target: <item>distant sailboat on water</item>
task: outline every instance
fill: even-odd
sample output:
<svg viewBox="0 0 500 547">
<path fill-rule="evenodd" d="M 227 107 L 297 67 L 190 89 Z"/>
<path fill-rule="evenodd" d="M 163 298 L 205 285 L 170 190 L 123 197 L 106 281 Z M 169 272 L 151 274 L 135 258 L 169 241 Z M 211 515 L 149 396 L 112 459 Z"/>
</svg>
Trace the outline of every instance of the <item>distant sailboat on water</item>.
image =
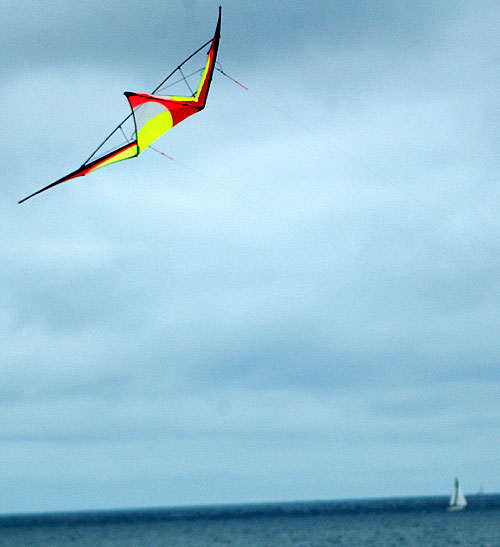
<svg viewBox="0 0 500 547">
<path fill-rule="evenodd" d="M 465 497 L 460 486 L 459 482 L 457 478 L 455 478 L 454 487 L 452 494 L 451 493 L 450 503 L 447 509 L 449 511 L 454 511 L 463 510 L 467 506 L 467 502 Z"/>
</svg>

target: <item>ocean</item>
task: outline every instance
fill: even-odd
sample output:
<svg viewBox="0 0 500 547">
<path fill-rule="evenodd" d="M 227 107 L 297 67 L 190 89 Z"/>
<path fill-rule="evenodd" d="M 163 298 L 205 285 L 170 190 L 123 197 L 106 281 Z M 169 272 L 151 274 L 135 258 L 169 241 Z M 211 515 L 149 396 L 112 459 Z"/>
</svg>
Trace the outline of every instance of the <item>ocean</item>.
<svg viewBox="0 0 500 547">
<path fill-rule="evenodd" d="M 446 512 L 448 497 L 431 497 L 337 501 L 328 501 L 148 509 L 0 516 L 0 546 L 85 546 L 94 547 L 217 546 L 348 546 L 423 546 L 427 547 L 460 546 L 475 547 L 500 546 L 500 495 L 467 496 L 469 504 L 466 510 L 457 512 Z"/>
</svg>

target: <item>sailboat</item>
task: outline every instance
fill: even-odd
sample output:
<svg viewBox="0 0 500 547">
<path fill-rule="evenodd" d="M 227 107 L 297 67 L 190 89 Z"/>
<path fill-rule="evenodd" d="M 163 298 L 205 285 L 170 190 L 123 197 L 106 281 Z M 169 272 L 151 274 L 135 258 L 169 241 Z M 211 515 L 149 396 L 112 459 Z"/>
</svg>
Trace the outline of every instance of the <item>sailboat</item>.
<svg viewBox="0 0 500 547">
<path fill-rule="evenodd" d="M 454 488 L 450 498 L 450 503 L 447 509 L 449 511 L 454 511 L 463 510 L 467 506 L 467 502 L 465 497 L 460 486 L 459 482 L 456 477 L 454 483 Z"/>
</svg>

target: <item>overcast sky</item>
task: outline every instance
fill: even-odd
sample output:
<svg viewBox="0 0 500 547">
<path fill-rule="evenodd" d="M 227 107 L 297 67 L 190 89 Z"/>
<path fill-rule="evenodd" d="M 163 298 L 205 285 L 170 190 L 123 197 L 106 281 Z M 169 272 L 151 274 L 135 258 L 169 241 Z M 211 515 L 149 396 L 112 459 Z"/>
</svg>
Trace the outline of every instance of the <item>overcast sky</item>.
<svg viewBox="0 0 500 547">
<path fill-rule="evenodd" d="M 247 92 L 216 72 L 206 109 L 166 134 L 155 146 L 174 158 L 173 162 L 153 152 L 65 183 L 19 206 L 16 201 L 79 167 L 102 139 L 129 111 L 123 91 L 149 92 L 184 58 L 214 35 L 217 1 L 21 1 L 3 13 L 1 85 L 3 99 L 0 309 L 0 513 L 12 512 L 441 494 L 448 493 L 457 474 L 466 492 L 499 491 L 500 394 L 499 167 L 500 5 L 496 2 L 344 1 L 224 2 L 219 60 L 226 72 L 249 87 Z"/>
</svg>

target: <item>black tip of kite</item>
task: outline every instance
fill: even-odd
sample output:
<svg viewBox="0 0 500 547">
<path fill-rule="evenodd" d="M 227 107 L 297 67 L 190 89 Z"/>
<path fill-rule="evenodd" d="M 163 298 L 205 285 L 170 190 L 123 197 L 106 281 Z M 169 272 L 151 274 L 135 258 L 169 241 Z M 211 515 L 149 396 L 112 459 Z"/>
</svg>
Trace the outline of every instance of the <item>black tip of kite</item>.
<svg viewBox="0 0 500 547">
<path fill-rule="evenodd" d="M 18 204 L 21 204 L 26 201 L 33 197 L 41 192 L 42 191 L 37 191 L 18 201 Z"/>
</svg>

